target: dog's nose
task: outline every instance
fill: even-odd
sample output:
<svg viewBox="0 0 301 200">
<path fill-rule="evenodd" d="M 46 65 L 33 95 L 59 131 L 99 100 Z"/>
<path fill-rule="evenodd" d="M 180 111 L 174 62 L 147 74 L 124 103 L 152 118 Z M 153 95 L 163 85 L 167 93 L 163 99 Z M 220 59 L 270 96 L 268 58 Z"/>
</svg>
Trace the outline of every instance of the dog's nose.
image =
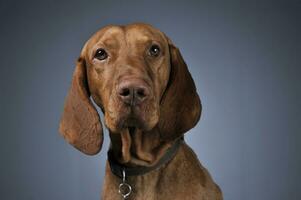
<svg viewBox="0 0 301 200">
<path fill-rule="evenodd" d="M 120 83 L 118 89 L 118 95 L 124 103 L 133 106 L 138 105 L 147 99 L 149 95 L 149 91 L 148 87 L 143 81 L 137 80 L 125 80 Z"/>
</svg>

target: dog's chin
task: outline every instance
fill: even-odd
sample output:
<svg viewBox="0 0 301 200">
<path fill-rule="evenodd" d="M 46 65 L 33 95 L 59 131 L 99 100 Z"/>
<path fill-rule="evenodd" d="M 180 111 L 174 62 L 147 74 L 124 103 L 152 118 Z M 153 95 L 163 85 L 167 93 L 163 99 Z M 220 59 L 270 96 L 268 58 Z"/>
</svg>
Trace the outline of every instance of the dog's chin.
<svg viewBox="0 0 301 200">
<path fill-rule="evenodd" d="M 105 119 L 106 125 L 111 132 L 116 133 L 122 132 L 123 130 L 128 129 L 131 131 L 137 129 L 139 129 L 143 131 L 148 131 L 154 128 L 158 121 L 158 117 L 155 117 L 149 118 L 142 115 L 130 113 L 131 114 L 124 114 L 122 115 L 120 114 L 116 116 L 121 116 L 115 120 L 109 119 L 110 118 L 105 116 Z"/>
</svg>

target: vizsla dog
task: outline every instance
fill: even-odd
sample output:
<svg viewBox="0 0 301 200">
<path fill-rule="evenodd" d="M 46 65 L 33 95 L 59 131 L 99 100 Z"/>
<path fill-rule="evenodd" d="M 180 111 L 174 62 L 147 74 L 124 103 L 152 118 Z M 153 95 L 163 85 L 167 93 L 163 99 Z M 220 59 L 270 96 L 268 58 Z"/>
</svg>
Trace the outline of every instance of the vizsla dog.
<svg viewBox="0 0 301 200">
<path fill-rule="evenodd" d="M 63 113 L 60 124 L 60 132 L 67 141 L 79 150 L 86 154 L 91 155 L 97 154 L 101 148 L 103 140 L 102 125 L 97 111 L 93 104 L 91 98 L 99 106 L 104 114 L 104 122 L 109 131 L 111 141 L 102 195 L 102 200 L 120 200 L 124 199 L 135 200 L 222 200 L 222 194 L 219 188 L 214 182 L 206 169 L 201 165 L 192 149 L 185 143 L 183 137 L 184 133 L 194 127 L 199 120 L 201 112 L 201 104 L 193 80 L 179 51 L 165 34 L 149 25 L 143 24 L 132 24 L 125 26 L 106 26 L 93 35 L 83 47 L 74 72 L 71 86 L 66 99 Z"/>
</svg>

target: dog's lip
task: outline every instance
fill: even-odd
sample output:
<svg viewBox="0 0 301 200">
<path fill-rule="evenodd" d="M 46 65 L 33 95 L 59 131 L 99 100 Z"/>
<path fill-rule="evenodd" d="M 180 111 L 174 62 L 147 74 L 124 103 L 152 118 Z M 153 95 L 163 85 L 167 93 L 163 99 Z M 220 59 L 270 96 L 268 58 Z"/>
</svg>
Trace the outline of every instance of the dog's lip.
<svg viewBox="0 0 301 200">
<path fill-rule="evenodd" d="M 153 127 L 149 127 L 147 120 L 145 118 L 145 113 L 141 112 L 136 112 L 133 110 L 129 112 L 128 111 L 130 110 L 125 110 L 125 112 L 120 112 L 119 116 L 120 117 L 116 119 L 115 128 L 113 125 L 112 129 L 115 132 L 121 131 L 130 127 L 134 127 L 139 129 L 143 131 L 151 130 L 149 129 Z"/>
<path fill-rule="evenodd" d="M 143 128 L 141 127 L 143 124 L 137 120 L 133 119 L 134 120 L 126 120 L 124 124 L 123 125 L 124 128 L 128 128 L 129 130 L 137 128 Z"/>
<path fill-rule="evenodd" d="M 128 127 L 128 128 L 130 135 L 133 135 L 137 129 L 137 127 L 131 126 Z"/>
<path fill-rule="evenodd" d="M 138 129 L 145 130 L 145 126 L 144 123 L 135 118 L 127 118 L 129 119 L 125 120 L 122 127 L 125 129 L 128 129 L 131 134 L 135 132 Z"/>
</svg>

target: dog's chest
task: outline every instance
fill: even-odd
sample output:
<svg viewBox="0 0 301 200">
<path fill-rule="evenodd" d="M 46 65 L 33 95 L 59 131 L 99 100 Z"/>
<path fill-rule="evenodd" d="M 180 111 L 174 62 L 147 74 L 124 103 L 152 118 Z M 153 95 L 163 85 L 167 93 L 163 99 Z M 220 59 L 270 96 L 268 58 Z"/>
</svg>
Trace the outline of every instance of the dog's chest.
<svg viewBox="0 0 301 200">
<path fill-rule="evenodd" d="M 127 178 L 126 183 L 130 185 L 132 189 L 131 194 L 125 199 L 128 200 L 156 200 L 160 199 L 159 196 L 162 196 L 158 192 L 159 187 L 160 183 L 160 172 L 156 170 L 151 172 L 146 175 L 141 176 L 129 177 Z M 122 183 L 122 180 L 118 178 L 114 175 L 110 174 L 105 181 L 104 186 L 103 200 L 123 200 L 123 197 L 118 193 L 119 184 Z M 110 187 L 106 187 L 109 186 L 110 184 Z"/>
<path fill-rule="evenodd" d="M 149 200 L 153 200 L 158 199 L 158 194 L 157 190 L 159 179 L 160 175 L 159 177 L 158 171 L 154 171 L 146 175 L 142 176 L 133 177 L 129 177 L 128 182 L 131 186 L 132 188 L 132 192 L 129 198 L 126 199 L 134 200 L 138 199 Z"/>
</svg>

